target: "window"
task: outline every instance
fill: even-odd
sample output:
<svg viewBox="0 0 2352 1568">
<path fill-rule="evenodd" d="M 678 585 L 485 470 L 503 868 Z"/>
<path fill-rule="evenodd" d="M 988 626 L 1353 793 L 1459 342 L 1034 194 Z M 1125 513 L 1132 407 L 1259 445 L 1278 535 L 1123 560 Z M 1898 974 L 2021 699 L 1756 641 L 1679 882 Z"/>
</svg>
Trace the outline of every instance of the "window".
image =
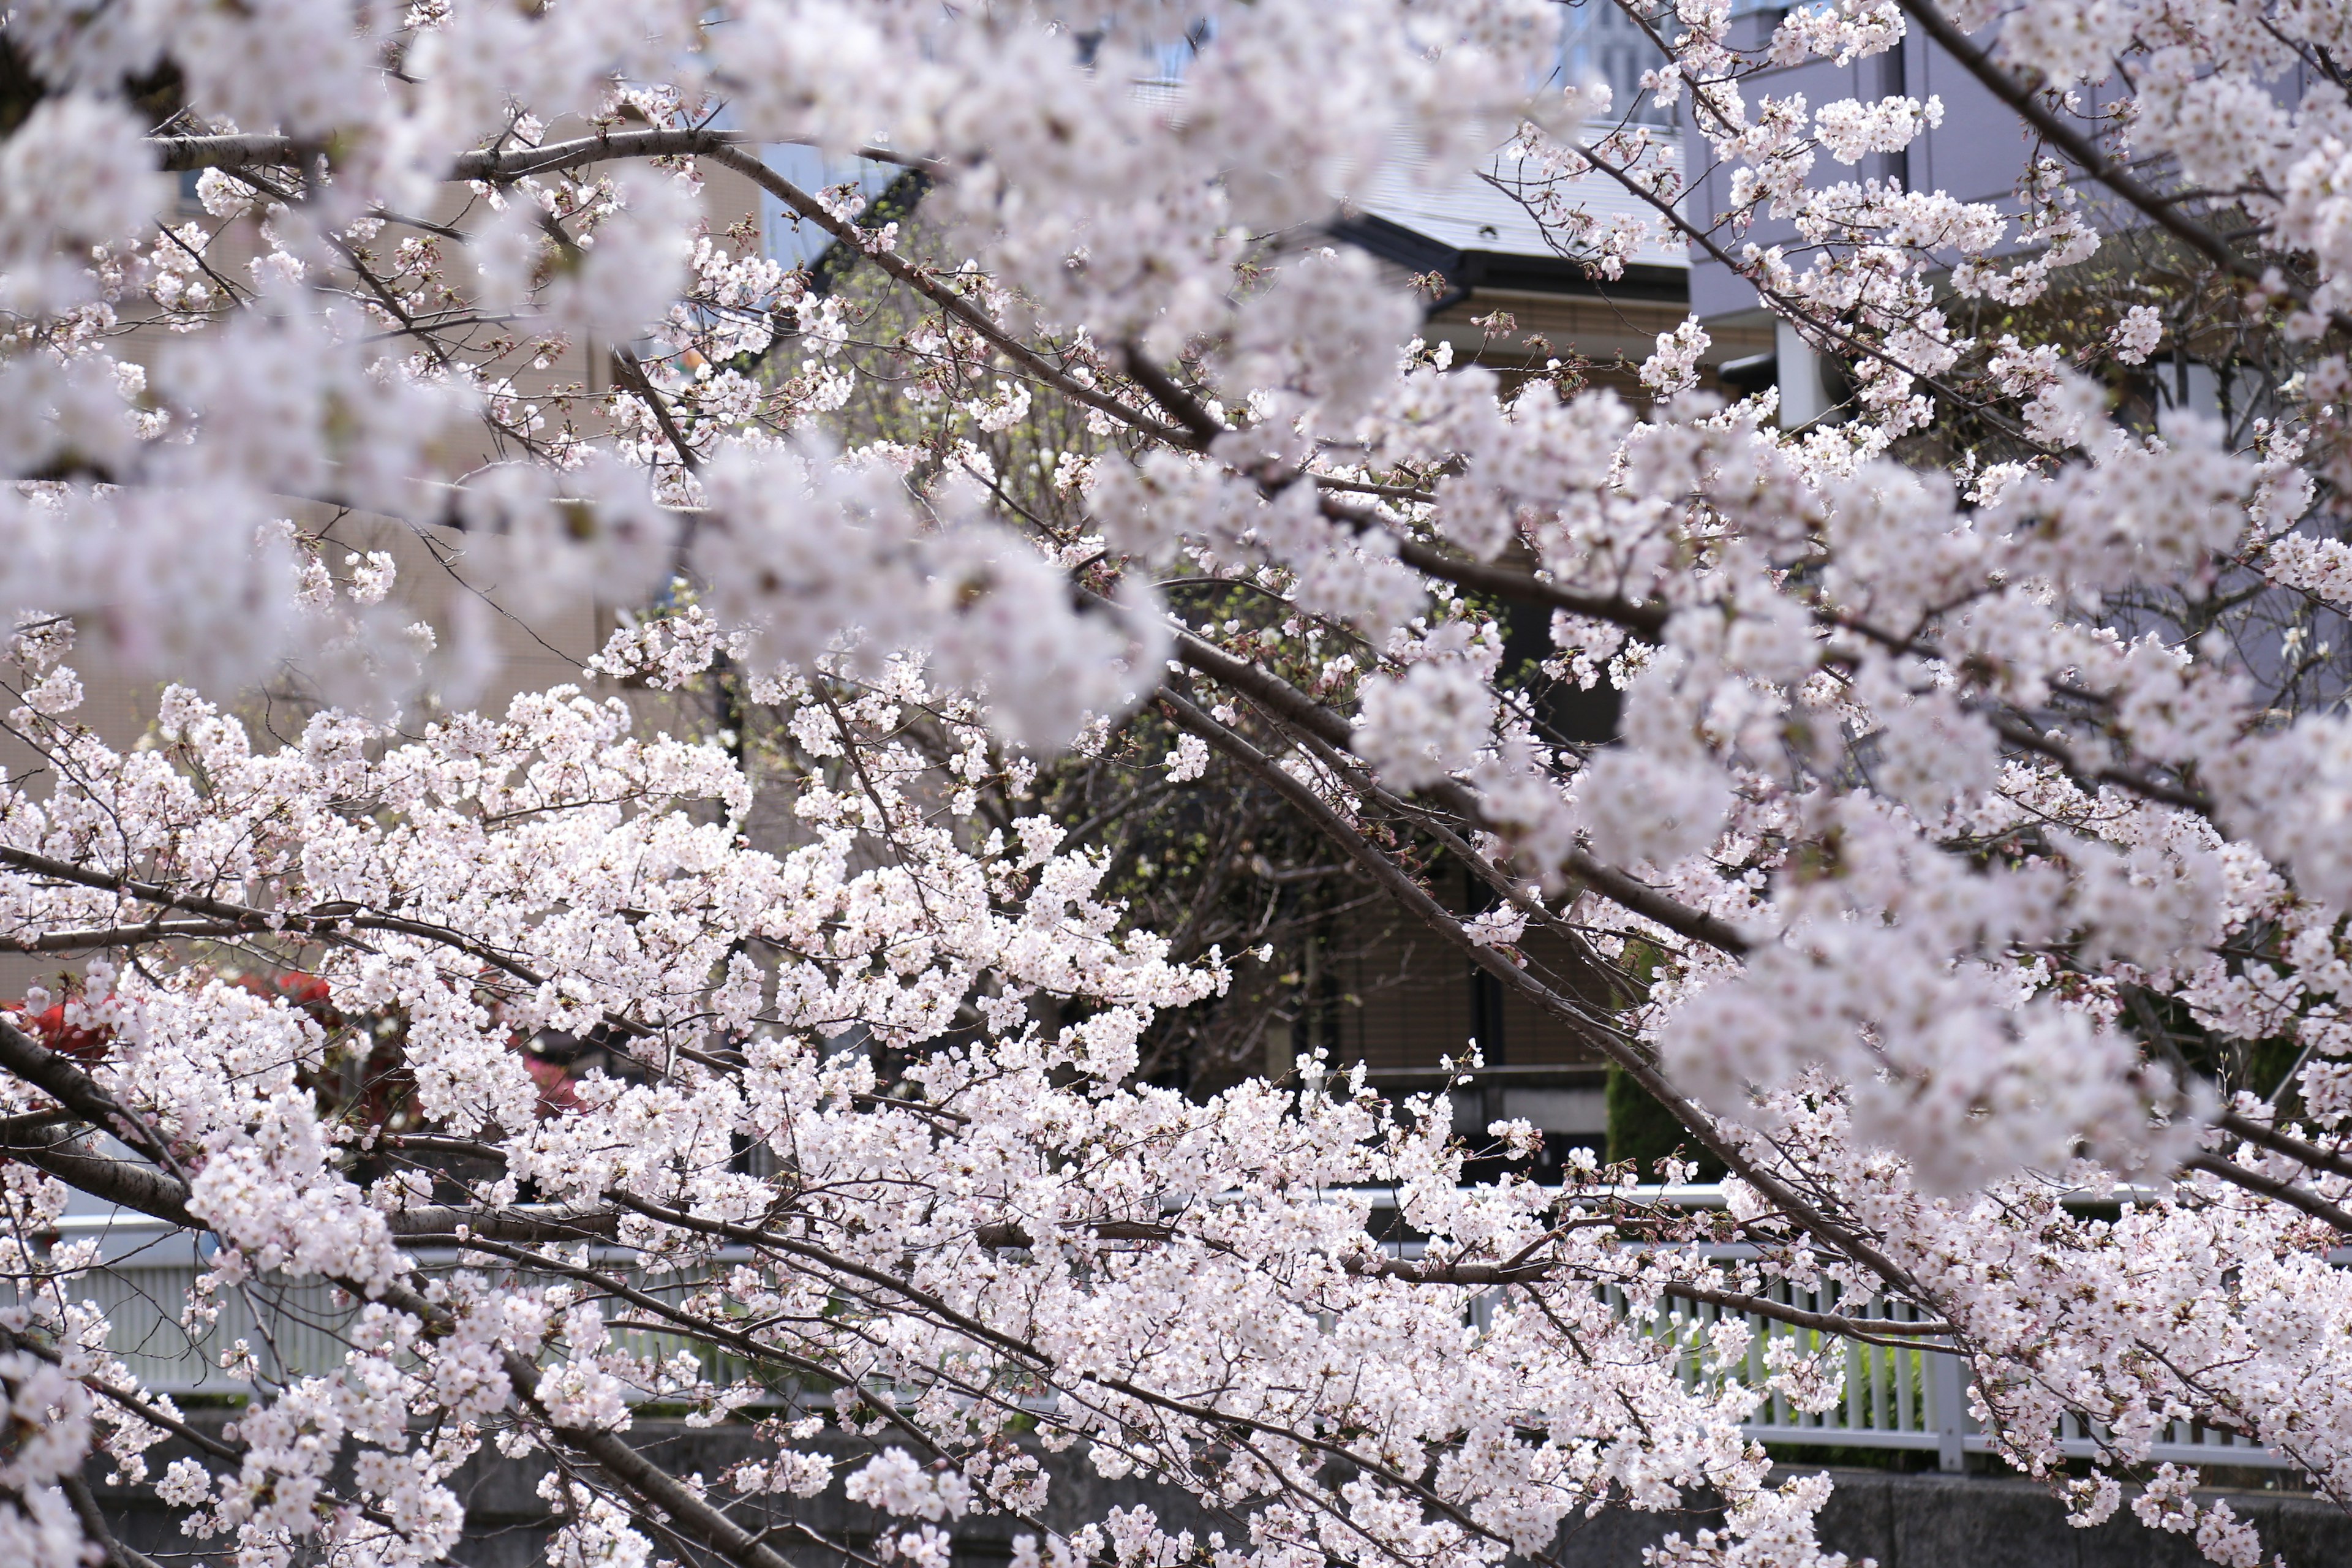
<svg viewBox="0 0 2352 1568">
<path fill-rule="evenodd" d="M 1663 126 L 1675 123 L 1675 109 L 1655 105 L 1642 87 L 1642 77 L 1663 63 L 1665 57 L 1653 37 L 1671 37 L 1679 27 L 1671 5 L 1648 7 L 1646 26 L 1614 0 L 1572 0 L 1567 8 L 1560 58 L 1560 75 L 1567 83 L 1605 83 L 1612 90 L 1611 120 L 1628 119 L 1638 124 Z"/>
</svg>

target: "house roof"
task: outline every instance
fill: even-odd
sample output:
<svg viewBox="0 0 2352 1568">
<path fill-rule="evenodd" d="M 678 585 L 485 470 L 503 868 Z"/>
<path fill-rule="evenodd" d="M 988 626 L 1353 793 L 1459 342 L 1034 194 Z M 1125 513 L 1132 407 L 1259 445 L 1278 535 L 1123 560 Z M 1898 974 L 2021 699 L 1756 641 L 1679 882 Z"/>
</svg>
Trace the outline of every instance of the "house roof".
<svg viewBox="0 0 2352 1568">
<path fill-rule="evenodd" d="M 1680 300 L 1686 296 L 1689 264 L 1685 247 L 1651 236 L 1636 252 L 1619 280 L 1596 279 L 1582 261 L 1562 251 L 1509 189 L 1521 169 L 1520 161 L 1498 155 L 1484 168 L 1433 179 L 1413 161 L 1391 159 L 1376 173 L 1334 231 L 1337 237 L 1411 271 L 1442 273 L 1459 291 L 1481 288 Z M 1647 220 L 1654 213 L 1607 176 L 1593 174 L 1574 180 L 1573 189 L 1585 209 L 1602 223 L 1618 216 Z M 1679 164 L 1679 141 L 1668 142 Z"/>
<path fill-rule="evenodd" d="M 1431 180 L 1424 167 L 1392 159 L 1375 174 L 1356 205 L 1362 211 L 1460 251 L 1550 259 L 1559 255 L 1539 224 L 1507 189 L 1521 177 L 1522 161 L 1498 155 L 1483 169 Z M 1654 218 L 1654 211 L 1607 176 L 1593 173 L 1570 182 L 1580 205 L 1599 221 L 1622 217 L 1643 221 Z M 1687 269 L 1687 250 L 1680 242 L 1662 241 L 1654 235 L 1632 258 L 1632 265 Z M 1680 171 L 1680 139 L 1662 139 Z"/>
</svg>

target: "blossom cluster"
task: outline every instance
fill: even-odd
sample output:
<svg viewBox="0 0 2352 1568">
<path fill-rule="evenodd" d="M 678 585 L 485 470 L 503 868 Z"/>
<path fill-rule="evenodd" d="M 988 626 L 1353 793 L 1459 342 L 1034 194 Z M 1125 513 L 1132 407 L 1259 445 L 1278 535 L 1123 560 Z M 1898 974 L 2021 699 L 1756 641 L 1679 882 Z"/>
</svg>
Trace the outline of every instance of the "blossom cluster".
<svg viewBox="0 0 2352 1568">
<path fill-rule="evenodd" d="M 966 1512 L 1008 1513 L 1059 1560 L 1085 1558 L 1105 1528 L 1157 1561 L 1191 1550 L 1142 1513 L 1056 1532 L 1042 1522 L 1049 1477 L 1018 1436 L 1189 1488 L 1234 1528 L 1207 1545 L 1232 1563 L 1288 1563 L 1339 1535 L 1388 1560 L 1495 1565 L 1604 1502 L 1671 1509 L 1706 1490 L 1731 1507 L 1726 1547 L 1754 1533 L 1808 1542 L 1813 1496 L 1779 1491 L 1738 1424 L 1778 1387 L 1823 1374 L 1804 1358 L 1763 1385 L 1685 1386 L 1676 1348 L 1615 1311 L 1590 1278 L 1655 1294 L 1652 1274 L 1525 1181 L 1468 1189 L 1443 1097 L 1397 1108 L 1318 1063 L 1290 1087 L 1251 1080 L 1205 1101 L 1131 1081 L 1139 1030 L 1226 984 L 1225 961 L 1182 966 L 1094 895 L 1102 863 L 1041 818 L 987 833 L 931 808 L 928 768 L 897 740 L 899 707 L 933 697 L 906 660 L 845 704 L 780 686 L 812 749 L 847 765 L 793 786 L 803 842 L 779 855 L 744 842 L 751 786 L 719 746 L 634 736 L 627 707 L 562 689 L 404 738 L 333 711 L 275 751 L 183 688 L 168 693 L 156 748 L 115 752 L 58 713 L 12 717 L 51 761 L 55 787 L 0 800 L 0 936 L 20 951 L 134 953 L 0 1017 L 7 1143 L 8 1331 L 53 1358 L 0 1361 L 0 1384 L 40 1410 L 0 1521 L 28 1563 L 79 1563 L 82 1542 L 57 1487 L 93 1443 L 241 1563 L 309 1551 L 351 1564 L 433 1562 L 455 1547 L 465 1512 L 452 1477 L 477 1452 L 551 1450 L 584 1480 L 551 1476 L 555 1561 L 645 1554 L 644 1500 L 660 1495 L 675 1526 L 721 1541 L 828 1487 L 908 1527 L 891 1550 L 929 1562 Z M 108 1349 L 109 1323 L 82 1296 L 95 1252 L 41 1242 L 70 1184 L 218 1240 L 184 1307 L 191 1328 L 257 1281 L 325 1279 L 347 1296 L 341 1365 L 287 1369 L 232 1357 L 253 1398 L 220 1441 L 152 1475 L 144 1455 L 181 1423 Z M 648 1398 L 726 1421 L 783 1384 L 802 1403 L 757 1426 L 773 1451 L 691 1490 L 655 1491 L 613 1458 Z M 316 1090 L 345 1017 L 398 1015 L 405 1107 L 397 1121 Z M 603 667 L 683 679 L 717 652 L 688 618 L 617 638 Z M 1465 1336 L 1476 1271 L 1542 1255 L 1543 1292 Z M 556 1105 L 536 1094 L 527 1051 L 551 1037 L 609 1042 Z M 1399 1188 L 1432 1260 L 1398 1266 L 1366 1231 L 1371 1186 Z M 719 1352 L 747 1370 L 732 1382 L 626 1328 Z M 238 984 L 222 964 L 302 964 L 299 986 Z M 54 684 L 53 637 L 19 649 Z M 667 1297 L 631 1283 L 651 1273 L 688 1283 Z M 839 1444 L 865 1437 L 874 1457 L 844 1468 Z"/>
<path fill-rule="evenodd" d="M 1041 814 L 979 823 L 979 761 L 941 783 L 892 733 L 903 707 L 951 692 L 961 757 L 1103 734 L 1150 703 L 1171 788 L 1229 766 L 1279 798 L 1389 901 L 1657 1097 L 1727 1168 L 1778 1273 L 1892 1293 L 1934 1316 L 2011 1458 L 2048 1472 L 2062 1415 L 2114 1436 L 2079 1511 L 2102 1516 L 2160 1419 L 2245 1430 L 2347 1495 L 2329 1250 L 2351 1229 L 2351 726 L 2341 708 L 2352 395 L 2352 143 L 2335 7 L 2217 0 L 1840 0 L 1760 21 L 1717 0 L 1636 9 L 1663 48 L 1642 89 L 1722 178 L 1687 190 L 1662 136 L 1556 74 L 1556 15 L 1533 0 L 939 7 L 908 0 L 100 7 L 27 0 L 4 39 L 27 104 L 0 149 L 0 608 L 21 610 L 19 712 L 55 783 L 0 800 L 0 941 L 90 959 L 71 995 L 26 998 L 106 1045 L 91 1062 L 0 1030 L 29 1342 L 55 1349 L 130 1456 L 170 1412 L 124 1385 L 71 1281 L 89 1259 L 32 1245 L 68 1180 L 219 1238 L 202 1303 L 262 1272 L 329 1278 L 366 1302 L 344 1369 L 273 1390 L 226 1471 L 163 1484 L 254 1562 L 314 1536 L 355 1563 L 445 1552 L 452 1474 L 484 1436 L 564 1447 L 609 1487 L 556 1486 L 570 1552 L 628 1559 L 649 1510 L 749 1565 L 771 1550 L 696 1488 L 620 1480 L 631 1395 L 735 1398 L 613 1331 L 603 1246 L 687 1270 L 747 1247 L 672 1328 L 853 1388 L 836 1424 L 931 1445 L 858 1472 L 857 1497 L 919 1521 L 890 1551 L 928 1562 L 959 1509 L 1036 1507 L 1015 1415 L 1247 1515 L 1226 1539 L 1185 1544 L 1129 1514 L 1028 1553 L 1288 1565 L 1310 1553 L 1465 1566 L 1537 1548 L 1575 1510 L 1717 1489 L 1734 1525 L 1667 1557 L 1807 1560 L 1815 1488 L 1773 1491 L 1733 1430 L 1748 1391 L 1689 1392 L 1587 1285 L 1654 1301 L 1689 1260 L 1628 1250 L 1518 1182 L 1466 1188 L 1435 1108 L 1390 1107 L 1322 1072 L 1193 1100 L 1131 1080 L 1150 1021 L 1223 984 L 1098 896 L 1100 865 Z M 1531 217 L 1604 279 L 1660 233 L 1742 276 L 1797 343 L 1845 367 L 1839 409 L 1802 428 L 1706 388 L 1713 342 L 1685 323 L 1616 392 L 1565 363 L 1457 366 L 1393 279 L 1316 234 L 1395 163 L 1443 170 L 1496 154 Z M 508 609 L 694 599 L 615 639 L 598 673 L 671 686 L 728 663 L 811 757 L 788 846 L 744 843 L 749 782 L 718 748 L 634 734 L 626 708 L 561 690 L 477 717 L 489 617 L 426 626 L 402 611 L 387 559 L 338 557 L 286 519 L 309 504 L 407 519 L 490 568 Z M 1908 188 L 1894 159 L 1945 122 L 1938 98 L 1806 100 L 1781 72 L 1926 45 L 1954 57 L 2037 150 L 2002 202 Z M 120 751 L 75 728 L 70 637 L 220 697 L 293 657 L 336 702 L 280 751 L 176 689 L 154 749 Z M 401 1016 L 415 1128 L 358 1127 L 308 1087 L 332 1042 L 308 1013 L 226 981 L 188 943 L 297 958 L 350 1007 Z M 1393 1184 L 1447 1268 L 1528 1267 L 1506 1309 L 1465 1334 L 1465 1275 L 1392 1269 L 1334 1187 Z M 790 269 L 701 216 L 694 193 L 723 167 L 826 239 L 824 265 Z M 922 188 L 921 221 L 782 177 L 760 149 L 793 143 Z M 2134 1508 L 2231 1564 L 2257 1549 L 2174 1472 Z M 610 1051 L 551 1117 L 518 1046 L 544 1035 Z M 887 279 L 912 323 L 884 344 L 830 280 L 846 266 Z M 54 1558 L 68 1523 L 30 1458 L 8 1527 Z M 746 1498 L 822 1490 L 805 1432 L 740 1482 Z M 1028 483 L 990 445 L 1051 415 L 1070 433 Z M 1612 733 L 1568 733 L 1553 697 L 1607 685 L 1622 699 Z M 2179 283 L 2096 299 L 2095 268 L 2130 245 Z M 858 395 L 917 412 L 924 440 L 876 439 L 849 416 Z M 1595 180 L 1655 216 L 1599 223 L 1578 202 Z M 2113 1224 L 2064 1207 L 2123 1180 L 2133 1207 Z M 1483 889 L 1467 920 L 1435 892 L 1449 866 Z M 425 1156 L 480 1164 L 448 1203 Z M 438 1273 L 414 1259 L 425 1237 L 478 1255 Z"/>
</svg>

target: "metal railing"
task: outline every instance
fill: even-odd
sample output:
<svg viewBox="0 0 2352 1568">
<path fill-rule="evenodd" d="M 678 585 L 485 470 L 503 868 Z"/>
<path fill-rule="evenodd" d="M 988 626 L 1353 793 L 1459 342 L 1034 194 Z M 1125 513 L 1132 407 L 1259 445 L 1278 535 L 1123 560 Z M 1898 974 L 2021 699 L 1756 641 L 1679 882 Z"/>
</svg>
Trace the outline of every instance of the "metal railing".
<svg viewBox="0 0 2352 1568">
<path fill-rule="evenodd" d="M 1798 1408 L 1781 1393 L 1769 1395 L 1742 1429 L 1748 1437 L 1772 1445 L 1934 1451 L 1941 1470 L 1961 1471 L 1967 1455 L 1991 1453 L 1995 1446 L 1969 1411 L 1969 1368 L 1963 1357 L 1932 1342 L 1913 1345 L 1863 1342 L 1749 1313 L 1751 1335 L 1743 1363 L 1710 1373 L 1705 1363 L 1708 1331 L 1727 1313 L 1714 1304 L 1669 1300 L 1656 1310 L 1650 1332 L 1681 1346 L 1680 1375 L 1687 1387 L 1733 1378 L 1757 1387 L 1766 1383 L 1771 1343 L 1790 1342 L 1806 1353 L 1843 1350 L 1843 1398 L 1828 1410 L 1812 1414 Z M 2269 1468 L 2291 1468 L 2294 1462 L 2247 1438 L 2179 1420 L 2148 1449 L 2151 1461 Z M 1800 1310 L 1859 1319 L 1916 1323 L 1920 1316 L 1911 1305 L 1845 1295 L 1834 1284 L 1806 1291 L 1781 1284 L 1772 1290 L 1770 1299 Z M 2059 1447 L 2070 1458 L 2095 1458 L 2110 1448 L 2071 1415 L 2062 1424 Z"/>
<path fill-rule="evenodd" d="M 1766 1383 L 1772 1342 L 1791 1341 L 1809 1353 L 1841 1345 L 1844 1360 L 1843 1398 L 1821 1414 L 1798 1409 L 1782 1394 L 1771 1394 L 1742 1429 L 1748 1436 L 1770 1445 L 1934 1451 L 1941 1470 L 1961 1472 L 1969 1454 L 1990 1454 L 1996 1446 L 1969 1410 L 1969 1375 L 1966 1358 L 1934 1341 L 1890 1345 L 1843 1337 L 1747 1312 L 1750 1333 L 1745 1362 L 1736 1367 L 1708 1369 L 1707 1335 L 1727 1310 L 1717 1305 L 1668 1298 L 1656 1307 L 1649 1325 L 1651 1335 L 1679 1346 L 1678 1375 L 1689 1388 L 1734 1379 L 1759 1387 Z M 2151 1462 L 2292 1469 L 2294 1461 L 2242 1436 L 2178 1420 L 2147 1450 Z M 1782 1281 L 1772 1285 L 1769 1299 L 1805 1312 L 1916 1323 L 1921 1316 L 1912 1304 L 1850 1295 L 1832 1281 L 1809 1291 Z M 1727 1201 L 1719 1184 L 1693 1184 L 1625 1189 L 1622 1194 L 1643 1205 L 1689 1210 L 1721 1209 Z M 2094 1430 L 2070 1415 L 2062 1424 L 2058 1446 L 2069 1458 L 2092 1458 L 2112 1450 Z M 1711 1242 L 1694 1248 L 1704 1257 L 1731 1260 L 1756 1256 L 1753 1246 Z M 1394 1189 L 1358 1189 L 1371 1197 L 1375 1215 L 1396 1212 Z M 2120 1187 L 2098 1196 L 2084 1194 L 2084 1204 L 2113 1202 L 2146 1190 Z M 1419 1243 L 1391 1242 L 1386 1249 L 1403 1258 L 1420 1255 Z M 1621 1313 L 1632 1310 L 1622 1292 L 1610 1287 L 1607 1296 Z"/>
<path fill-rule="evenodd" d="M 243 1394 L 249 1385 L 222 1365 L 243 1340 L 255 1369 L 270 1380 L 322 1373 L 341 1364 L 347 1349 L 342 1332 L 356 1309 L 325 1283 L 261 1279 L 220 1293 L 212 1322 L 183 1328 L 185 1298 L 202 1268 L 196 1245 L 186 1234 L 144 1217 L 68 1216 L 58 1226 L 67 1239 L 98 1238 L 104 1262 L 80 1280 L 73 1295 L 97 1302 L 113 1326 L 107 1345 L 146 1386 L 178 1396 Z M 1790 1342 L 1807 1355 L 1843 1346 L 1843 1397 L 1819 1414 L 1797 1409 L 1782 1393 L 1767 1396 L 1742 1430 L 1764 1444 L 1928 1451 L 1945 1470 L 1962 1470 L 1967 1454 L 1991 1452 L 1992 1445 L 1969 1413 L 1967 1363 L 1939 1345 L 1866 1342 L 1751 1313 L 1745 1360 L 1729 1367 L 1710 1365 L 1710 1331 L 1727 1310 L 1670 1297 L 1655 1307 L 1645 1328 L 1654 1338 L 1674 1345 L 1678 1377 L 1694 1388 L 1734 1380 L 1763 1387 L 1773 1344 Z M 2237 1435 L 2178 1421 L 2150 1452 L 2155 1461 L 2279 1468 L 2293 1462 Z M 1833 1283 L 1806 1291 L 1780 1282 L 1771 1299 L 1802 1311 L 1916 1323 L 1915 1307 L 1844 1293 Z M 649 1277 L 616 1254 L 609 1264 L 638 1289 L 668 1298 L 692 1289 L 698 1276 L 669 1272 Z M 1721 1206 L 1718 1188 L 1643 1189 L 1643 1201 L 1692 1208 Z M 689 1342 L 632 1329 L 614 1337 L 638 1353 L 671 1354 Z M 2071 1457 L 2094 1457 L 2104 1446 L 2070 1417 L 2060 1444 Z M 696 1348 L 712 1381 L 733 1382 L 750 1369 Z M 1729 1258 L 1753 1253 L 1739 1244 L 1706 1244 L 1705 1254 Z M 1407 1257 L 1420 1253 L 1419 1244 L 1391 1242 L 1387 1250 Z M 1608 1286 L 1609 1300 L 1621 1312 L 1631 1310 L 1622 1291 Z M 1472 1310 L 1482 1317 L 1496 1298 L 1491 1292 Z"/>
<path fill-rule="evenodd" d="M 349 1349 L 347 1331 L 361 1305 L 325 1281 L 262 1275 L 211 1296 L 209 1321 L 188 1322 L 184 1318 L 189 1296 L 212 1250 L 209 1241 L 145 1216 L 68 1216 L 58 1223 L 62 1240 L 99 1239 L 103 1261 L 70 1288 L 69 1299 L 96 1302 L 111 1324 L 106 1346 L 144 1386 L 174 1395 L 236 1396 L 249 1392 L 249 1377 L 238 1375 L 237 1363 L 272 1382 L 320 1373 L 341 1366 Z M 708 1271 L 647 1270 L 614 1248 L 598 1262 L 635 1289 L 664 1300 L 680 1300 L 703 1281 Z M 613 1338 L 635 1354 L 666 1357 L 680 1350 L 693 1350 L 715 1381 L 730 1382 L 747 1370 L 681 1337 L 622 1328 Z M 453 1266 L 458 1254 L 448 1248 L 408 1248 L 428 1268 Z M 749 1254 L 730 1250 L 715 1260 L 719 1268 L 748 1258 Z"/>
</svg>

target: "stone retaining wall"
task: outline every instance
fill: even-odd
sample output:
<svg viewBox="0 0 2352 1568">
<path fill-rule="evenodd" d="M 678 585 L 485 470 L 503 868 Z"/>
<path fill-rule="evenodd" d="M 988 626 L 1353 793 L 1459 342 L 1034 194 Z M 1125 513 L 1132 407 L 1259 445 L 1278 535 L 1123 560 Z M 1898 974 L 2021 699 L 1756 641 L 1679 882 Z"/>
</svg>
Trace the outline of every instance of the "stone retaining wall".
<svg viewBox="0 0 2352 1568">
<path fill-rule="evenodd" d="M 1824 1542 L 1854 1560 L 1875 1559 L 1882 1568 L 2189 1568 L 2203 1562 L 2188 1538 L 2147 1531 L 2126 1510 L 2098 1529 L 2074 1530 L 2049 1491 L 2026 1480 L 1990 1477 L 1835 1469 L 1836 1492 L 1822 1518 Z M 455 1557 L 466 1568 L 540 1568 L 551 1519 L 536 1491 L 549 1467 L 543 1456 L 513 1462 L 486 1454 L 461 1473 L 457 1489 L 467 1506 L 467 1540 Z M 2352 1517 L 2323 1501 L 2290 1492 L 2228 1492 L 2233 1510 L 2261 1529 L 2265 1553 L 2282 1553 L 2290 1568 L 2342 1568 L 2352 1563 Z M 1150 1505 L 1168 1530 L 1192 1528 L 1202 1536 L 1220 1526 L 1181 1493 L 1136 1479 L 1108 1480 L 1065 1459 L 1057 1461 L 1048 1522 L 1064 1527 L 1116 1507 Z M 1675 1530 L 1686 1536 L 1714 1521 L 1704 1512 L 1665 1516 L 1612 1510 L 1565 1531 L 1553 1554 L 1563 1568 L 1640 1568 L 1643 1548 Z M 746 1433 L 641 1422 L 632 1437 L 671 1470 L 712 1476 L 761 1451 Z M 104 1466 L 92 1467 L 100 1501 L 126 1542 L 162 1558 L 212 1557 L 222 1542 L 192 1542 L 145 1494 L 98 1484 Z M 799 1519 L 828 1534 L 845 1531 L 861 1547 L 880 1521 L 835 1488 L 815 1500 L 793 1503 Z M 955 1568 L 1000 1568 L 1009 1556 L 1012 1530 L 1003 1519 L 976 1518 L 958 1526 Z M 784 1554 L 809 1568 L 841 1568 L 837 1556 L 778 1539 Z M 149 1456 L 156 1469 L 185 1450 L 175 1442 Z M 1782 1465 L 1783 1473 L 1801 1473 L 1813 1467 Z"/>
</svg>

